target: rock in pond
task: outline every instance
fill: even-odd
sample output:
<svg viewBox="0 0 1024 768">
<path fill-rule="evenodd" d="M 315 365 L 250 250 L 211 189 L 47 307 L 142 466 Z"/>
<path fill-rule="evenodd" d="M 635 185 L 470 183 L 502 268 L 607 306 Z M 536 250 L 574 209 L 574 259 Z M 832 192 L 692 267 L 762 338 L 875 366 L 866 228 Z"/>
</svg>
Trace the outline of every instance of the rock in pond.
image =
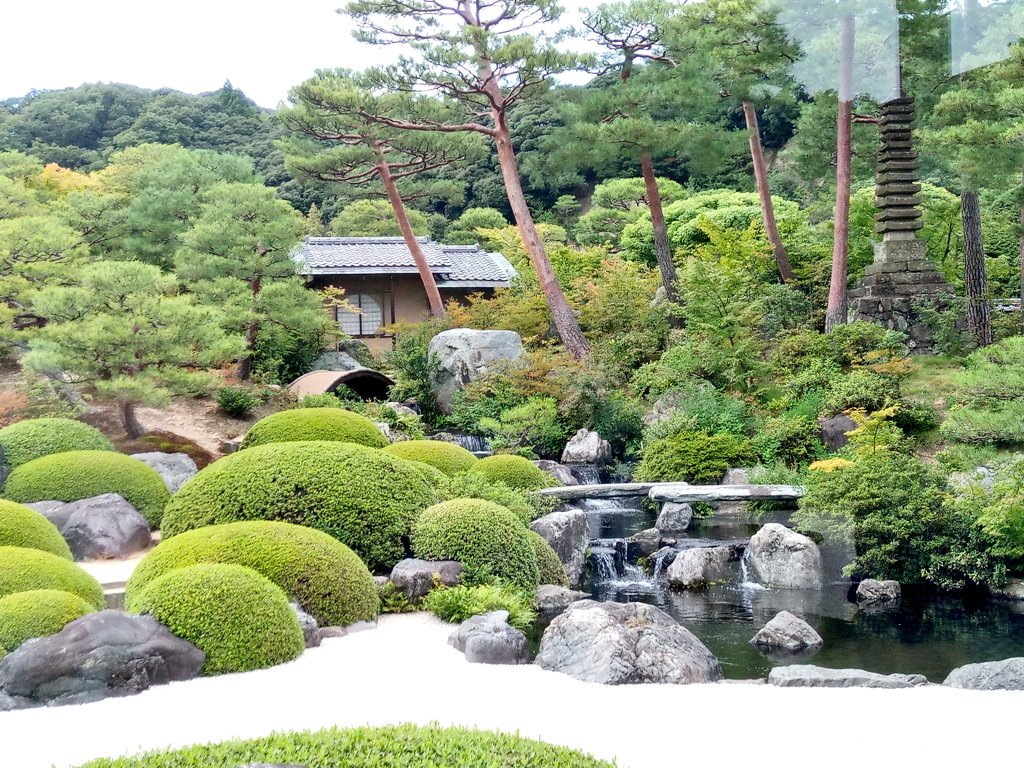
<svg viewBox="0 0 1024 768">
<path fill-rule="evenodd" d="M 112 559 L 124 558 L 149 547 L 152 541 L 149 526 L 146 520 L 131 504 L 118 494 L 109 493 L 71 502 L 47 501 L 35 503 L 31 506 L 45 516 L 58 527 L 68 544 L 75 560 Z"/>
<path fill-rule="evenodd" d="M 663 535 L 672 535 L 686 532 L 690 525 L 694 513 L 691 505 L 687 503 L 673 502 L 663 502 L 655 526 Z"/>
<path fill-rule="evenodd" d="M 545 669 L 566 674 L 583 681 L 610 684 L 659 683 L 678 684 L 716 682 L 723 677 L 718 659 L 690 632 L 661 610 L 645 603 L 622 603 L 582 601 L 573 604 L 550 624 L 544 633 L 535 663 Z"/>
<path fill-rule="evenodd" d="M 977 663 L 965 665 L 955 669 L 947 676 L 943 685 L 955 688 L 977 690 L 1010 690 L 1019 691 L 1024 690 L 1024 656 L 997 661 Z"/>
<path fill-rule="evenodd" d="M 820 647 L 823 643 L 821 636 L 806 622 L 788 611 L 781 611 L 750 640 L 753 644 L 771 649 L 779 649 L 791 651 Z"/>
<path fill-rule="evenodd" d="M 656 528 L 649 528 L 641 531 L 631 536 L 627 539 L 627 556 L 632 562 L 640 557 L 648 558 L 662 546 L 662 539 L 660 531 Z"/>
<path fill-rule="evenodd" d="M 590 543 L 590 534 L 586 513 L 576 510 L 567 510 L 548 514 L 530 523 L 530 529 L 542 536 L 555 551 L 566 570 L 570 587 L 578 587 L 586 561 L 586 552 Z"/>
<path fill-rule="evenodd" d="M 472 663 L 499 664 L 522 664 L 529 663 L 529 650 L 525 634 L 508 624 L 508 611 L 500 610 L 472 617 L 461 624 L 449 637 L 449 644 L 465 654 L 467 660 Z"/>
<path fill-rule="evenodd" d="M 734 560 L 734 549 L 729 546 L 689 548 L 677 553 L 667 572 L 669 586 L 681 589 L 691 589 L 703 587 L 728 580 L 732 574 L 733 568 L 730 563 Z"/>
<path fill-rule="evenodd" d="M 574 486 L 580 484 L 570 468 L 557 462 L 550 460 L 536 460 L 532 462 L 543 471 L 552 475 L 561 486 Z"/>
<path fill-rule="evenodd" d="M 428 354 L 437 360 L 438 366 L 431 378 L 431 386 L 442 411 L 450 413 L 454 393 L 466 384 L 483 376 L 496 365 L 507 365 L 519 360 L 525 351 L 519 333 L 505 330 L 477 330 L 461 328 L 444 331 L 433 337 L 428 346 Z"/>
<path fill-rule="evenodd" d="M 1009 600 L 1024 601 L 1024 579 L 1010 578 L 1002 588 L 993 588 L 992 592 L 997 596 Z"/>
<path fill-rule="evenodd" d="M 896 602 L 901 599 L 901 586 L 899 582 L 894 580 L 883 580 L 865 579 L 858 584 L 855 594 L 857 602 L 869 604 L 874 603 Z"/>
<path fill-rule="evenodd" d="M 765 586 L 773 588 L 820 589 L 823 579 L 823 570 L 819 547 L 810 539 L 776 522 L 764 525 L 751 539 L 748 549 L 748 565 L 751 576 Z"/>
<path fill-rule="evenodd" d="M 562 453 L 561 460 L 563 464 L 585 464 L 601 466 L 610 463 L 612 459 L 612 450 L 609 442 L 601 437 L 597 432 L 582 428 L 568 441 Z"/>
<path fill-rule="evenodd" d="M 554 616 L 564 611 L 571 604 L 579 600 L 583 600 L 592 597 L 589 593 L 578 591 L 555 585 L 539 585 L 535 594 L 535 603 L 540 614 L 546 617 Z"/>
<path fill-rule="evenodd" d="M 160 474 L 172 495 L 178 492 L 181 486 L 195 475 L 198 471 L 197 466 L 191 457 L 184 453 L 146 452 L 133 454 L 130 456 L 139 460 L 151 467 Z"/>
<path fill-rule="evenodd" d="M 857 669 L 833 669 L 810 665 L 792 665 L 775 667 L 769 672 L 768 683 L 780 687 L 815 687 L 838 688 L 860 687 L 893 689 L 917 687 L 930 684 L 924 676 L 900 674 L 885 675 Z"/>
<path fill-rule="evenodd" d="M 463 568 L 458 561 L 432 561 L 410 558 L 399 561 L 394 567 L 390 578 L 396 589 L 404 593 L 412 603 L 424 598 L 434 586 L 435 576 L 442 586 L 450 587 L 458 584 Z"/>
</svg>

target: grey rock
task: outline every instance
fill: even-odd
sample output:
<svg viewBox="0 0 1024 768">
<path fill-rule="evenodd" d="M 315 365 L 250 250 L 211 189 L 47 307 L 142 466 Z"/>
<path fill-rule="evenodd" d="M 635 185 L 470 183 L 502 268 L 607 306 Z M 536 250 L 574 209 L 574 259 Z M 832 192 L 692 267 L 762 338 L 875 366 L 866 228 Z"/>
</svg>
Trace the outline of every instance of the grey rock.
<svg viewBox="0 0 1024 768">
<path fill-rule="evenodd" d="M 68 543 L 75 560 L 112 559 L 124 558 L 149 547 L 152 542 L 149 525 L 145 519 L 131 504 L 118 494 L 109 493 L 71 502 L 41 502 L 47 506 L 39 510 L 58 527 Z"/>
<path fill-rule="evenodd" d="M 385 576 L 375 575 L 371 578 L 373 578 L 375 584 L 378 590 L 383 589 L 386 585 L 390 583 L 390 576 Z"/>
<path fill-rule="evenodd" d="M 133 694 L 158 684 L 190 679 L 197 674 L 205 661 L 205 654 L 192 644 L 173 635 L 151 616 L 136 616 L 109 609 L 78 618 L 53 635 L 28 641 L 0 661 L 0 694 L 25 701 L 30 705 L 74 704 Z"/>
<path fill-rule="evenodd" d="M 644 603 L 621 603 L 582 601 L 574 603 L 563 613 L 554 619 L 544 632 L 536 662 L 542 668 L 567 674 L 579 680 L 608 684 L 661 683 L 677 684 L 715 682 L 723 677 L 719 661 L 695 636 L 658 608 Z"/>
<path fill-rule="evenodd" d="M 750 485 L 749 473 L 747 469 L 739 468 L 729 468 L 726 472 L 720 484 L 723 485 Z"/>
<path fill-rule="evenodd" d="M 586 562 L 586 551 L 590 542 L 590 534 L 586 513 L 576 510 L 566 510 L 548 514 L 530 523 L 530 529 L 542 536 L 552 547 L 565 567 L 570 587 L 578 587 Z"/>
<path fill-rule="evenodd" d="M 461 624 L 449 637 L 449 643 L 465 654 L 467 660 L 473 663 L 500 664 L 524 664 L 529 662 L 529 651 L 526 637 L 521 631 L 510 626 L 507 621 L 509 614 L 504 609 L 472 617 Z"/>
<path fill-rule="evenodd" d="M 319 646 L 322 638 L 319 626 L 315 618 L 303 610 L 299 604 L 295 602 L 291 602 L 291 606 L 297 617 L 304 636 L 306 649 Z"/>
<path fill-rule="evenodd" d="M 790 651 L 820 647 L 823 643 L 821 636 L 806 622 L 788 611 L 780 611 L 776 616 L 757 632 L 750 642 L 756 645 L 774 649 L 780 649 Z"/>
<path fill-rule="evenodd" d="M 775 588 L 816 589 L 822 587 L 823 571 L 819 547 L 810 539 L 776 522 L 764 525 L 751 539 L 748 549 L 748 565 L 751 575 L 764 586 Z"/>
<path fill-rule="evenodd" d="M 392 401 L 385 404 L 385 405 L 393 410 L 398 414 L 404 416 L 410 416 L 414 417 L 419 414 L 412 408 L 404 404 Z"/>
<path fill-rule="evenodd" d="M 344 637 L 352 634 L 377 628 L 377 620 L 371 621 L 361 621 L 345 626 L 328 626 L 319 628 L 321 640 L 332 638 Z"/>
<path fill-rule="evenodd" d="M 390 579 L 397 589 L 403 593 L 412 603 L 424 598 L 434 586 L 435 575 L 442 586 L 450 587 L 458 584 L 463 568 L 458 561 L 432 561 L 410 558 L 398 562 L 392 570 Z"/>
<path fill-rule="evenodd" d="M 655 577 L 659 576 L 667 571 L 668 567 L 672 565 L 680 550 L 675 549 L 675 545 L 676 541 L 672 539 L 663 539 L 664 546 L 654 552 L 650 557 Z"/>
<path fill-rule="evenodd" d="M 1024 579 L 1009 579 L 1003 587 L 991 589 L 994 595 L 1005 599 L 1019 601 L 1024 601 Z"/>
<path fill-rule="evenodd" d="M 571 469 L 557 462 L 549 460 L 537 460 L 532 463 L 542 470 L 552 475 L 559 484 L 563 486 L 570 486 L 579 485 L 579 481 L 573 474 Z"/>
<path fill-rule="evenodd" d="M 675 534 L 684 533 L 688 529 L 693 517 L 693 507 L 689 504 L 669 501 L 662 504 L 655 526 L 662 534 Z"/>
<path fill-rule="evenodd" d="M 662 546 L 662 541 L 661 532 L 656 528 L 651 528 L 635 533 L 627 539 L 627 555 L 631 561 L 641 557 L 649 557 Z"/>
<path fill-rule="evenodd" d="M 772 668 L 769 674 L 768 684 L 782 687 L 812 687 L 839 688 L 860 687 L 893 689 L 919 687 L 929 683 L 923 675 L 913 675 L 897 674 L 885 675 L 857 669 L 833 669 L 809 665 L 791 665 Z"/>
<path fill-rule="evenodd" d="M 670 586 L 682 589 L 702 588 L 708 585 L 725 581 L 731 577 L 734 569 L 730 562 L 734 560 L 735 549 L 728 546 L 718 546 L 687 549 L 679 552 L 667 570 L 667 579 Z"/>
<path fill-rule="evenodd" d="M 901 586 L 899 582 L 894 580 L 886 580 L 880 581 L 872 579 L 865 579 L 858 584 L 855 595 L 858 603 L 898 602 L 901 598 Z"/>
<path fill-rule="evenodd" d="M 555 585 L 539 585 L 535 594 L 535 602 L 539 613 L 547 617 L 562 613 L 571 603 L 591 597 L 589 593 L 570 589 Z"/>
<path fill-rule="evenodd" d="M 184 453 L 147 452 L 132 454 L 132 458 L 138 459 L 155 470 L 161 475 L 171 494 L 177 493 L 181 486 L 199 472 L 196 465 L 191 457 Z"/>
<path fill-rule="evenodd" d="M 596 432 L 584 428 L 577 431 L 565 446 L 561 458 L 562 464 L 590 464 L 599 466 L 610 463 L 612 459 L 612 450 L 609 442 L 605 440 Z"/>
<path fill-rule="evenodd" d="M 245 436 L 244 433 L 233 438 L 222 441 L 220 445 L 222 453 L 229 454 L 237 452 L 240 448 Z"/>
<path fill-rule="evenodd" d="M 520 360 L 524 352 L 521 336 L 513 331 L 493 330 L 451 329 L 437 334 L 428 344 L 428 354 L 436 359 L 438 367 L 431 377 L 431 386 L 441 410 L 450 414 L 454 394 L 466 384 L 482 377 L 497 366 L 512 364 Z"/>
<path fill-rule="evenodd" d="M 856 424 L 848 415 L 840 414 L 829 418 L 819 419 L 819 437 L 831 453 L 837 451 L 848 443 L 847 433 L 856 428 Z"/>
<path fill-rule="evenodd" d="M 959 667 L 950 672 L 942 685 L 955 688 L 977 690 L 1024 690 L 1024 656 L 1004 660 L 970 664 Z"/>
<path fill-rule="evenodd" d="M 34 510 L 44 516 L 60 530 L 64 527 L 73 510 L 67 503 L 57 500 L 47 500 L 43 501 L 27 503 L 24 505 Z"/>
</svg>

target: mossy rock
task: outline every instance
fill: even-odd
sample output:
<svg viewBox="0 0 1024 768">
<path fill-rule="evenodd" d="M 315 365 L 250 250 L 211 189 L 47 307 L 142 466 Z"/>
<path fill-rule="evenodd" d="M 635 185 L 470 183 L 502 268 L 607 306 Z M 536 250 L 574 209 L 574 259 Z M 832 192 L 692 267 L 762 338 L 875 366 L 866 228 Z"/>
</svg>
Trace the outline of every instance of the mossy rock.
<svg viewBox="0 0 1024 768">
<path fill-rule="evenodd" d="M 115 452 L 90 450 L 65 452 L 39 458 L 22 465 L 12 472 L 3 489 L 4 495 L 13 501 L 27 503 L 49 500 L 71 502 L 107 493 L 119 494 L 143 515 L 152 528 L 160 527 L 163 510 L 170 497 L 166 484 L 158 472 L 137 459 Z"/>
<path fill-rule="evenodd" d="M 366 417 L 341 408 L 299 408 L 271 414 L 254 424 L 247 433 L 241 445 L 243 449 L 274 443 L 301 441 L 332 441 L 352 443 L 373 448 L 382 448 L 388 445 L 388 441 L 377 426 Z"/>
<path fill-rule="evenodd" d="M 375 583 L 366 566 L 350 548 L 325 533 L 303 526 L 271 521 L 250 521 L 211 526 L 191 530 L 164 541 L 142 559 L 126 584 L 126 599 L 130 599 L 154 580 L 173 570 L 204 563 L 241 565 L 253 569 L 282 589 L 322 626 L 345 626 L 355 622 L 375 619 L 379 609 L 379 598 Z"/>
<path fill-rule="evenodd" d="M 406 555 L 405 544 L 417 514 L 437 501 L 436 493 L 415 466 L 379 451 L 348 443 L 325 441 L 275 443 L 232 454 L 208 466 L 187 482 L 168 504 L 162 525 L 165 539 L 204 526 L 250 520 L 274 520 L 304 525 L 325 532 L 352 548 L 371 570 L 389 569 Z"/>
<path fill-rule="evenodd" d="M 134 613 L 151 614 L 173 634 L 189 641 L 205 652 L 207 658 L 199 674 L 213 675 L 266 668 L 297 658 L 305 648 L 304 637 L 296 614 L 290 605 L 286 594 L 276 585 L 252 569 L 230 564 L 201 564 L 173 570 L 155 579 L 126 602 L 126 609 Z"/>
<path fill-rule="evenodd" d="M 473 469 L 492 480 L 499 481 L 512 488 L 524 490 L 537 490 L 558 485 L 552 477 L 540 469 L 529 460 L 521 456 L 509 454 L 499 454 L 481 459 Z"/>
<path fill-rule="evenodd" d="M 106 605 L 102 588 L 98 581 L 85 570 L 64 558 L 41 550 L 18 547 L 0 546 L 0 597 L 30 590 L 61 590 L 78 596 L 97 609 L 101 609 Z"/>
<path fill-rule="evenodd" d="M 415 523 L 412 541 L 416 556 L 428 560 L 456 560 L 468 568 L 487 573 L 508 583 L 531 589 L 539 584 L 538 562 L 528 530 L 520 519 L 508 509 L 492 502 L 476 499 L 453 499 L 436 505 L 424 511 Z"/>
<path fill-rule="evenodd" d="M 8 500 L 0 499 L 0 546 L 7 546 L 29 548 L 48 552 L 68 560 L 73 560 L 69 546 L 55 525 L 42 515 L 28 507 Z"/>
<path fill-rule="evenodd" d="M 0 444 L 3 448 L 3 464 L 13 469 L 40 457 L 64 452 L 83 450 L 115 451 L 115 447 L 99 430 L 85 423 L 71 419 L 48 417 L 17 422 L 0 430 Z"/>
<path fill-rule="evenodd" d="M 565 568 L 557 554 L 546 540 L 539 534 L 534 531 L 530 530 L 528 532 L 537 560 L 540 577 L 539 583 L 565 587 L 569 586 Z"/>
<path fill-rule="evenodd" d="M 479 460 L 471 452 L 456 444 L 437 440 L 412 440 L 395 443 L 384 448 L 385 452 L 403 459 L 423 462 L 436 468 L 447 476 L 452 477 L 471 470 Z"/>
<path fill-rule="evenodd" d="M 59 632 L 68 623 L 86 614 L 94 611 L 95 607 L 77 595 L 65 591 L 52 589 L 42 589 L 13 593 L 0 598 L 0 646 L 12 651 L 29 639 L 47 636 Z"/>
</svg>

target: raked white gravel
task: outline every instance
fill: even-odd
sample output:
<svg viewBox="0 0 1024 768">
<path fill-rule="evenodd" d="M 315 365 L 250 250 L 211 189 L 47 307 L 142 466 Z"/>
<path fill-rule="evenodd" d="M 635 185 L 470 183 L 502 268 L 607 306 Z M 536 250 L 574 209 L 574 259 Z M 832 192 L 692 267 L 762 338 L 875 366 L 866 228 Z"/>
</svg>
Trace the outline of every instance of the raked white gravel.
<svg viewBox="0 0 1024 768">
<path fill-rule="evenodd" d="M 376 629 L 328 640 L 293 662 L 266 670 L 159 686 L 138 695 L 83 705 L 0 713 L 0 767 L 5 768 L 66 768 L 100 756 L 119 756 L 153 749 L 265 735 L 271 732 L 401 722 L 454 724 L 511 732 L 582 750 L 633 768 L 688 766 L 813 766 L 870 768 L 1018 764 L 1023 693 L 958 691 L 939 687 L 905 690 L 781 689 L 760 685 L 631 686 L 607 687 L 582 682 L 531 666 L 505 667 L 471 664 L 445 643 L 451 627 L 426 614 L 385 616 Z"/>
</svg>

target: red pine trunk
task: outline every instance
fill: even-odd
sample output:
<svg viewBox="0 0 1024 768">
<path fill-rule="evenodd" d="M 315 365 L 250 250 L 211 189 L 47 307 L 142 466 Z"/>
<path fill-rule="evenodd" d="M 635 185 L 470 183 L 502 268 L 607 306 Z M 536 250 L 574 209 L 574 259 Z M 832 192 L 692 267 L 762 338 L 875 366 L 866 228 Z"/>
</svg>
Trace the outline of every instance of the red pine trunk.
<svg viewBox="0 0 1024 768">
<path fill-rule="evenodd" d="M 677 277 L 661 199 L 657 185 L 651 156 L 645 153 L 641 157 L 641 165 L 652 221 L 656 257 L 668 301 L 677 302 L 676 283 Z"/>
<path fill-rule="evenodd" d="M 849 227 L 849 213 L 852 178 L 851 170 L 852 156 L 852 125 L 854 17 L 846 14 L 842 20 L 839 97 L 837 119 L 837 162 L 836 177 L 837 183 L 834 219 L 834 246 L 828 303 L 825 321 L 825 331 L 847 322 L 847 298 L 846 294 Z"/>
<path fill-rule="evenodd" d="M 977 191 L 964 191 L 961 195 L 961 209 L 964 240 L 964 250 L 965 266 L 964 277 L 967 300 L 967 319 L 969 328 L 979 346 L 986 346 L 992 343 L 991 320 L 991 308 L 988 294 L 986 269 L 981 227 L 979 195 Z"/>
<path fill-rule="evenodd" d="M 745 100 L 742 104 L 748 132 L 748 137 L 757 191 L 758 192 L 766 235 L 773 248 L 774 256 L 779 274 L 784 283 L 792 282 L 795 278 L 787 253 L 778 231 L 775 217 L 773 204 L 767 178 L 767 170 L 760 137 L 757 115 L 752 103 Z"/>
</svg>

